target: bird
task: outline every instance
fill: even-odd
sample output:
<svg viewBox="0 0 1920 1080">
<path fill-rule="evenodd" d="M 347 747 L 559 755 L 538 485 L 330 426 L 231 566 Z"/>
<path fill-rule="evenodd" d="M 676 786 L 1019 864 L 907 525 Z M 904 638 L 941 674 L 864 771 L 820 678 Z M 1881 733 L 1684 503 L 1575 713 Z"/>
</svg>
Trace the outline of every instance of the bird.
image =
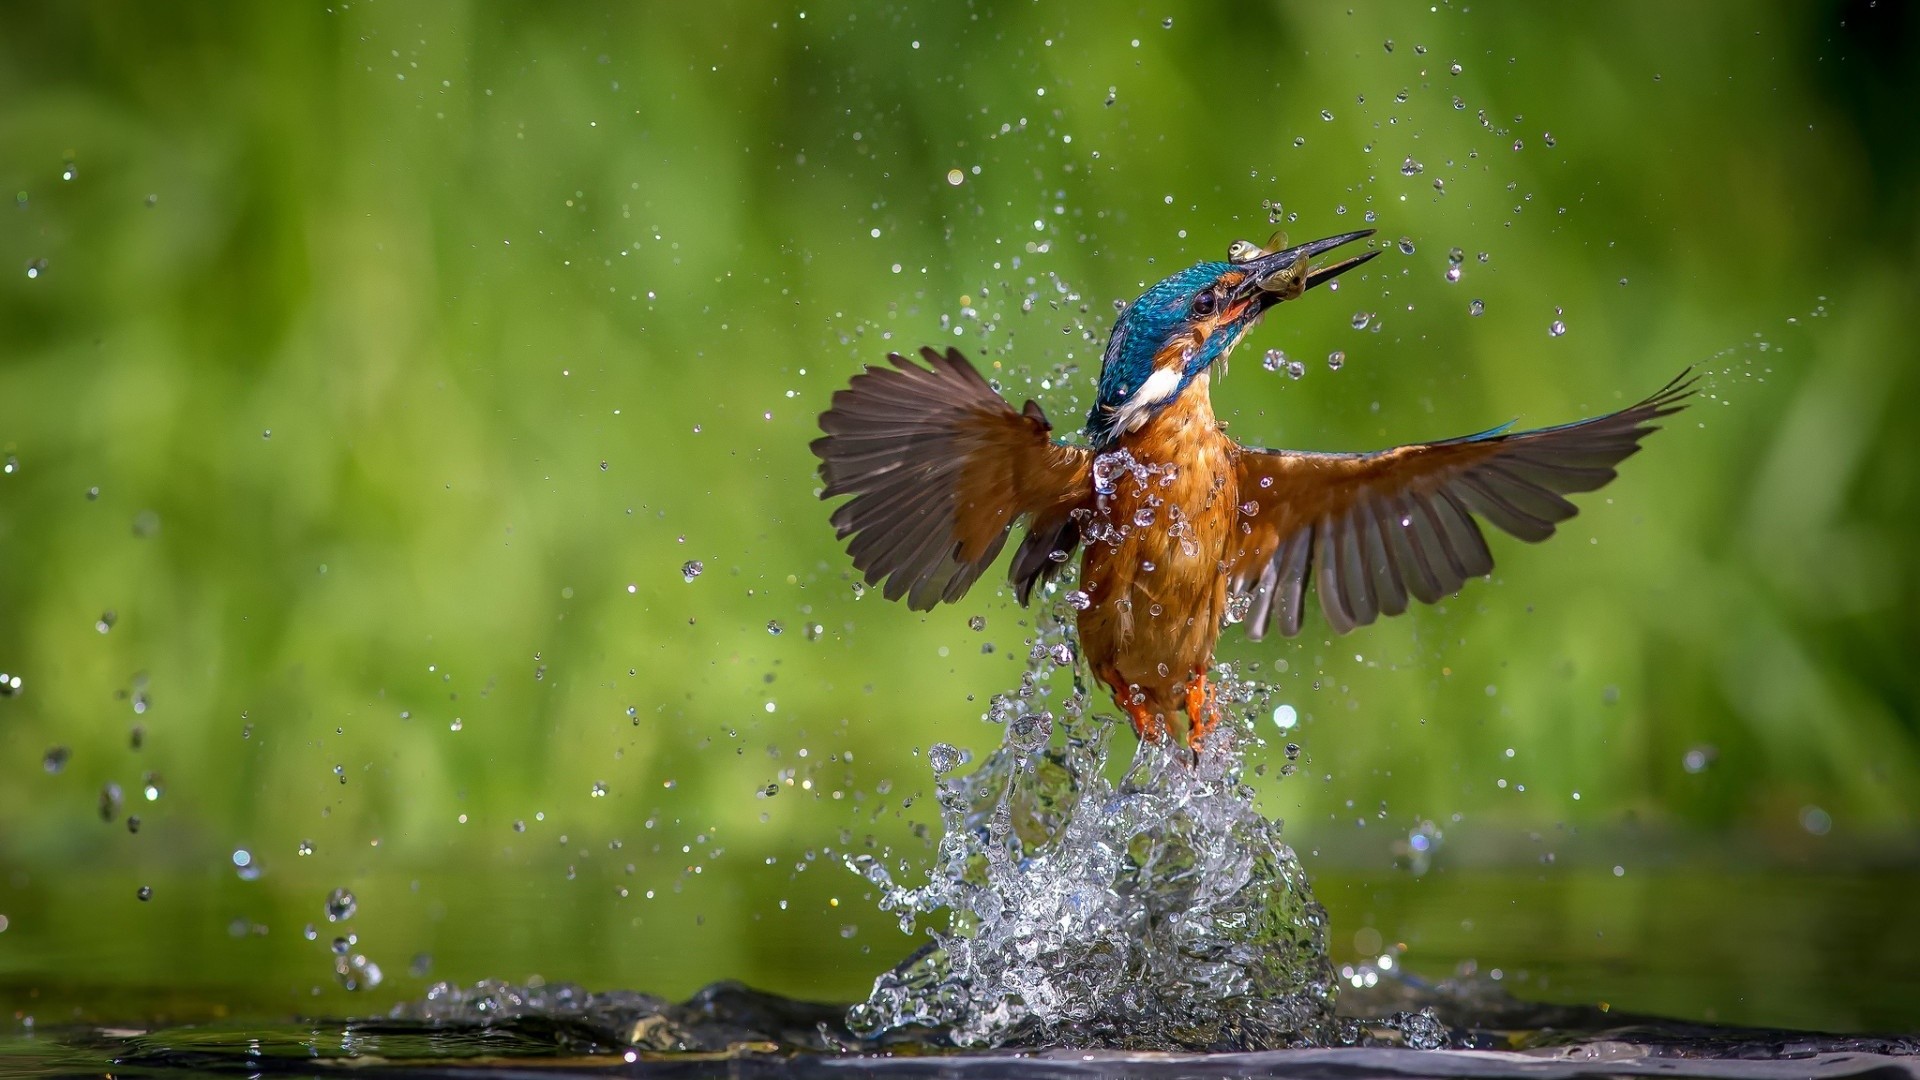
<svg viewBox="0 0 1920 1080">
<path fill-rule="evenodd" d="M 1235 242 L 1226 261 L 1203 261 L 1164 278 L 1119 312 L 1104 348 L 1097 389 L 1080 441 L 1056 437 L 1044 411 L 1032 399 L 1016 411 L 956 349 L 922 348 L 917 360 L 895 353 L 856 374 L 833 395 L 810 449 L 819 459 L 822 499 L 842 499 L 829 518 L 866 583 L 920 611 L 959 600 L 998 556 L 1016 527 L 1025 530 L 1009 564 L 1009 582 L 1022 606 L 1080 551 L 1078 586 L 1069 592 L 1081 658 L 1145 743 L 1183 736 L 1195 758 L 1223 715 L 1209 672 L 1223 627 L 1237 621 L 1249 639 L 1300 634 L 1310 590 L 1327 627 L 1340 634 L 1407 610 L 1411 601 L 1435 604 L 1493 569 L 1493 560 L 1478 520 L 1529 543 L 1545 540 L 1578 511 L 1567 496 L 1602 488 L 1664 418 L 1684 408 L 1695 384 L 1690 368 L 1646 399 L 1616 412 L 1547 428 L 1514 431 L 1512 422 L 1476 434 L 1358 454 L 1244 447 L 1229 437 L 1211 407 L 1211 374 L 1267 312 L 1369 261 L 1380 249 L 1316 267 L 1315 257 L 1372 235 L 1370 228 L 1300 244 Z"/>
</svg>

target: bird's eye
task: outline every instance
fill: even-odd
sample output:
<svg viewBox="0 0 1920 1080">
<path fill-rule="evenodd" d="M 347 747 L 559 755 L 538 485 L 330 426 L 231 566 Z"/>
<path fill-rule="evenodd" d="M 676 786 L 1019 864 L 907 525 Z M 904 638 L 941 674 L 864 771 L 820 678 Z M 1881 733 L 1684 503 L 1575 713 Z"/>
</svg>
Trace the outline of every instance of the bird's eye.
<svg viewBox="0 0 1920 1080">
<path fill-rule="evenodd" d="M 1215 299 L 1212 292 L 1208 290 L 1201 293 L 1193 302 L 1192 311 L 1195 316 L 1205 317 L 1212 314 L 1215 309 Z"/>
</svg>

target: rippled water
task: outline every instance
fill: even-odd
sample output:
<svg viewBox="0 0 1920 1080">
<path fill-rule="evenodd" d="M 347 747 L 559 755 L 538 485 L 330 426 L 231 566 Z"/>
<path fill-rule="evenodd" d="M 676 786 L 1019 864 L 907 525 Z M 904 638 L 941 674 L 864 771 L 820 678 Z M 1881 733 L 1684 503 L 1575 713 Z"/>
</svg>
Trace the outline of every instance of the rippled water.
<svg viewBox="0 0 1920 1080">
<path fill-rule="evenodd" d="M 695 1077 L 943 1076 L 947 1077 L 1528 1076 L 1654 1075 L 1740 1078 L 1920 1076 L 1920 1037 L 1833 1036 L 1694 1025 L 1580 1009 L 1518 1003 L 1484 982 L 1427 986 L 1393 977 L 1342 1004 L 1342 1020 L 1353 1044 L 1210 1054 L 1027 1046 L 968 1052 L 895 1034 L 864 1040 L 845 1025 L 845 1006 L 794 1001 L 722 982 L 679 1004 L 632 992 L 593 994 L 571 986 L 448 988 L 387 1018 L 264 1026 L 216 1026 L 151 1030 L 82 1029 L 0 1041 L 0 1075 L 155 1077 L 313 1075 L 553 1076 L 574 1074 Z M 1412 1010 L 1434 1016 L 1441 1049 L 1408 1049 L 1395 1026 L 1366 1022 L 1362 1014 Z"/>
</svg>

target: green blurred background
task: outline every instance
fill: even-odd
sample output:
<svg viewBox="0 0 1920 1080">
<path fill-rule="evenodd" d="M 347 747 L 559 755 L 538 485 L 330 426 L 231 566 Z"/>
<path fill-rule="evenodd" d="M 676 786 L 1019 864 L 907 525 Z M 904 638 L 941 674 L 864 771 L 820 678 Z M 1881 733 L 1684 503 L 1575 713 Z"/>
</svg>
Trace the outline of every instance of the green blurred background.
<svg viewBox="0 0 1920 1080">
<path fill-rule="evenodd" d="M 0 22 L 0 534 L 0 669 L 22 680 L 0 703 L 0 1022 L 377 1011 L 438 979 L 561 979 L 680 995 L 722 976 L 805 997 L 850 999 L 911 946 L 837 861 L 870 842 L 924 862 L 930 742 L 993 746 L 984 700 L 1017 684 L 1029 617 L 990 578 L 959 606 L 922 616 L 856 591 L 818 500 L 808 440 L 832 390 L 892 348 L 954 343 L 1077 428 L 1114 306 L 1165 272 L 1281 226 L 1300 240 L 1374 223 L 1399 250 L 1268 321 L 1214 397 L 1243 441 L 1349 450 L 1613 409 L 1699 364 L 1705 393 L 1544 549 L 1494 540 L 1499 571 L 1452 602 L 1335 641 L 1315 616 L 1300 640 L 1225 649 L 1280 676 L 1307 759 L 1299 776 L 1258 781 L 1318 879 L 1342 960 L 1404 942 L 1406 967 L 1437 978 L 1471 963 L 1524 995 L 1726 1020 L 1848 1028 L 1920 1026 L 1920 727 L 1915 625 L 1915 186 L 1916 14 L 1903 4 L 1072 5 L 982 2 L 926 5 L 10 4 Z M 336 985 L 327 940 L 349 928 L 386 980 L 355 996 Z M 1444 838 L 1422 874 L 1395 853 L 1424 821 Z M 326 895 L 343 886 L 359 897 L 352 920 L 327 924 Z M 1307 363 L 1299 382 L 1261 368 L 1269 347 Z"/>
</svg>

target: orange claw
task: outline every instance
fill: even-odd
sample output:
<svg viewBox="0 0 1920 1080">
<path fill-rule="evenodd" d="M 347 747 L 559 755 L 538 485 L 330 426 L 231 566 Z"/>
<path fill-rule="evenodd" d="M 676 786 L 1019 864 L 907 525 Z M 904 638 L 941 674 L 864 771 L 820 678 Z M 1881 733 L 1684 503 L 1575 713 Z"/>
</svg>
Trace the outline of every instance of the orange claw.
<svg viewBox="0 0 1920 1080">
<path fill-rule="evenodd" d="M 1197 756 L 1205 739 L 1218 725 L 1222 718 L 1214 692 L 1208 684 L 1204 673 L 1196 676 L 1187 685 L 1185 707 L 1190 719 L 1188 744 Z"/>
<path fill-rule="evenodd" d="M 1161 714 L 1150 710 L 1143 702 L 1138 705 L 1125 705 L 1128 720 L 1133 722 L 1133 733 L 1140 737 L 1140 742 L 1159 742 L 1167 737 L 1167 722 Z"/>
<path fill-rule="evenodd" d="M 1157 742 L 1166 737 L 1167 731 L 1163 718 L 1159 714 L 1152 712 L 1144 702 L 1135 703 L 1122 701 L 1122 706 L 1139 738 L 1144 742 Z"/>
</svg>

